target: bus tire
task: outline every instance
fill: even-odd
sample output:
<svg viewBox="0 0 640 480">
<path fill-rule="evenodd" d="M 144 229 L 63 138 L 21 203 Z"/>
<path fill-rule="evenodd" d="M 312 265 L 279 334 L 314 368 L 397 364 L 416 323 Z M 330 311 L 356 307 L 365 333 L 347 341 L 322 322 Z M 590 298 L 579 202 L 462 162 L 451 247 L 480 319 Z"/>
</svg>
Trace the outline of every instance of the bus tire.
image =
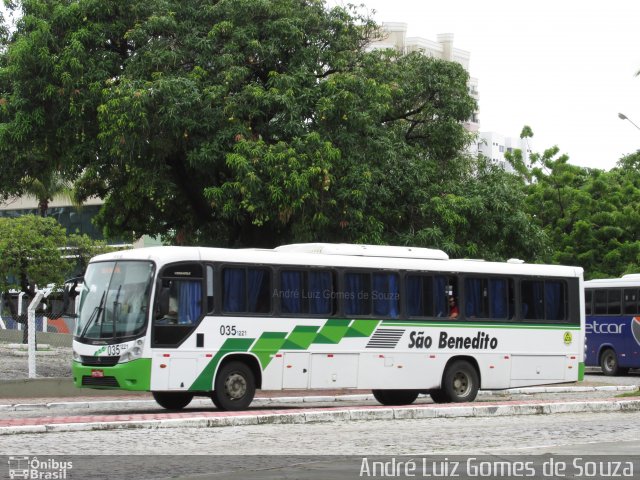
<svg viewBox="0 0 640 480">
<path fill-rule="evenodd" d="M 222 408 L 220 404 L 218 399 L 214 393 L 212 391 L 210 397 L 215 407 L 221 410 L 222 410 Z"/>
<path fill-rule="evenodd" d="M 155 401 L 164 408 L 170 410 L 180 410 L 186 407 L 193 399 L 193 394 L 186 392 L 152 392 Z"/>
<path fill-rule="evenodd" d="M 430 390 L 429 394 L 434 403 L 447 403 L 451 401 L 444 391 L 442 389 L 439 389 L 435 390 Z"/>
<path fill-rule="evenodd" d="M 232 361 L 222 366 L 216 377 L 212 394 L 212 401 L 219 409 L 227 411 L 236 411 L 246 409 L 251 403 L 254 397 L 256 388 L 254 375 L 251 369 L 245 363 L 238 361 Z"/>
<path fill-rule="evenodd" d="M 623 369 L 619 367 L 617 355 L 615 351 L 610 348 L 606 348 L 602 353 L 600 357 L 600 364 L 603 374 L 607 376 L 614 376 L 619 374 L 623 374 Z"/>
<path fill-rule="evenodd" d="M 475 368 L 468 361 L 462 360 L 456 360 L 447 367 L 443 376 L 442 390 L 450 402 L 471 402 L 476 398 L 479 388 L 479 377 Z"/>
<path fill-rule="evenodd" d="M 413 403 L 418 398 L 418 391 L 412 390 L 372 390 L 372 394 L 377 401 L 383 405 L 391 406 L 406 405 Z"/>
</svg>

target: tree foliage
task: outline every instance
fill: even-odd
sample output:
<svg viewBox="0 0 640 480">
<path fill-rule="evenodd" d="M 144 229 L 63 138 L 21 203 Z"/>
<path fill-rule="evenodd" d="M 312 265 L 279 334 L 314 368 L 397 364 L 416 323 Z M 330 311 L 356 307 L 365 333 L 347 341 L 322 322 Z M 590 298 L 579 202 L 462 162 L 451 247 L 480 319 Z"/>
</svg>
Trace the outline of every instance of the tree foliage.
<svg viewBox="0 0 640 480">
<path fill-rule="evenodd" d="M 541 259 L 547 262 L 583 266 L 586 278 L 618 277 L 623 274 L 640 271 L 640 167 L 640 155 L 636 153 L 625 157 L 619 161 L 616 167 L 608 172 L 576 166 L 569 163 L 569 157 L 561 154 L 557 146 L 535 154 L 531 155 L 531 167 L 523 178 L 527 184 L 526 210 L 548 236 L 550 249 Z"/>
<path fill-rule="evenodd" d="M 31 215 L 26 215 L 15 218 L 0 217 L 0 291 L 5 292 L 11 289 L 22 291 L 31 295 L 35 292 L 36 287 L 41 288 L 51 284 L 61 286 L 65 278 L 83 273 L 90 258 L 99 253 L 105 253 L 111 249 L 102 242 L 92 240 L 85 235 L 72 234 L 68 236 L 65 230 L 54 218 Z"/>
<path fill-rule="evenodd" d="M 483 258 L 490 260 L 504 260 L 514 256 L 529 261 L 535 261 L 543 256 L 548 246 L 546 238 L 541 228 L 533 222 L 526 210 L 526 200 L 525 189 L 519 178 L 483 157 L 475 165 L 475 169 L 466 176 L 464 182 L 443 182 L 440 186 L 440 193 L 432 194 L 428 201 L 421 203 L 420 224 L 411 229 L 411 234 L 407 239 L 407 243 L 435 243 L 443 246 L 445 250 L 455 257 Z"/>
<path fill-rule="evenodd" d="M 536 258 L 543 247 L 542 236 L 521 211 L 523 186 L 507 175 L 461 152 L 474 139 L 462 126 L 477 106 L 468 93 L 468 75 L 459 64 L 413 54 L 368 48 L 380 28 L 353 7 L 327 8 L 322 0 L 231 0 L 178 2 L 174 0 L 119 1 L 111 0 L 14 0 L 21 17 L 0 58 L 0 160 L 7 166 L 0 181 L 3 196 L 24 193 L 24 177 L 43 179 L 53 172 L 74 182 L 78 199 L 99 195 L 105 202 L 97 219 L 108 236 L 161 235 L 173 242 L 227 246 L 272 246 L 286 242 L 335 241 L 378 243 L 406 243 L 443 248 L 455 256 Z"/>
<path fill-rule="evenodd" d="M 375 23 L 345 7 L 327 10 L 321 1 L 259 0 L 177 2 L 165 0 L 123 2 L 84 0 L 80 2 L 25 0 L 15 3 L 23 14 L 10 41 L 0 74 L 0 96 L 4 99 L 0 119 L 0 154 L 8 166 L 2 188 L 4 195 L 20 193 L 19 180 L 34 173 L 58 169 L 67 178 L 78 178 L 78 196 L 100 195 L 106 202 L 99 219 L 112 236 L 128 232 L 179 235 L 184 241 L 203 241 L 229 245 L 260 244 L 314 237 L 380 241 L 380 210 L 389 199 L 376 197 L 375 184 L 389 182 L 385 174 L 390 162 L 398 158 L 416 164 L 427 159 L 446 166 L 467 140 L 460 122 L 470 116 L 475 104 L 466 91 L 467 74 L 459 65 L 415 55 L 406 56 L 364 49 L 378 32 Z"/>
<path fill-rule="evenodd" d="M 0 279 L 0 291 L 7 291 L 11 289 L 21 290 L 30 293 L 35 285 L 43 287 L 50 283 L 61 284 L 64 280 L 64 273 L 69 271 L 71 266 L 69 260 L 63 254 L 62 247 L 66 246 L 66 233 L 64 229 L 55 219 L 30 215 L 26 215 L 15 219 L 7 218 L 0 218 Z"/>
</svg>

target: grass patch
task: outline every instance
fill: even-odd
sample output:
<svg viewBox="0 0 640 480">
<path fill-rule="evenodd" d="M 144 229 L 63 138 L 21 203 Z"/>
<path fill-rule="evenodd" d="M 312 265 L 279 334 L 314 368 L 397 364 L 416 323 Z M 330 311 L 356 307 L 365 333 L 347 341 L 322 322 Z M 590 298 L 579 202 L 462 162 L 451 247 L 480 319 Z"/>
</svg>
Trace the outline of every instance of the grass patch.
<svg viewBox="0 0 640 480">
<path fill-rule="evenodd" d="M 616 396 L 617 397 L 639 397 L 640 395 L 640 389 L 636 389 L 636 390 L 628 392 L 623 393 Z"/>
</svg>

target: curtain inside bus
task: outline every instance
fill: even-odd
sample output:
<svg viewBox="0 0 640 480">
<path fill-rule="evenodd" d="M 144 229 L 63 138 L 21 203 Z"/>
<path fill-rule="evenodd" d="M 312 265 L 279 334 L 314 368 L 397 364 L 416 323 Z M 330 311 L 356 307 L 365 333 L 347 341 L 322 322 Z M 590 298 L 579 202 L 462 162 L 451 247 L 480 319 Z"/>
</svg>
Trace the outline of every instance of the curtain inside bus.
<svg viewBox="0 0 640 480">
<path fill-rule="evenodd" d="M 202 286 L 200 281 L 180 281 L 179 283 L 178 324 L 192 324 L 197 322 L 201 314 L 202 290 Z"/>
<path fill-rule="evenodd" d="M 398 278 L 396 274 L 388 273 L 382 274 L 373 274 L 373 289 L 372 294 L 374 315 L 397 318 L 399 314 L 399 295 Z"/>
<path fill-rule="evenodd" d="M 559 282 L 545 282 L 545 295 L 546 319 L 551 320 L 561 320 L 565 318 L 563 293 L 562 284 Z"/>
<path fill-rule="evenodd" d="M 246 310 L 245 285 L 245 273 L 244 269 L 234 268 L 225 268 L 223 271 L 223 287 L 224 291 L 223 300 L 223 310 L 226 312 L 242 312 Z"/>
<path fill-rule="evenodd" d="M 280 290 L 281 308 L 282 312 L 286 314 L 291 314 L 302 313 L 303 272 L 299 271 L 282 271 L 280 276 L 281 282 L 281 292 Z"/>
<path fill-rule="evenodd" d="M 345 281 L 344 303 L 346 315 L 368 315 L 370 312 L 370 303 L 367 297 L 369 290 L 368 274 L 350 273 L 346 273 L 344 277 Z"/>
<path fill-rule="evenodd" d="M 330 272 L 322 271 L 310 271 L 308 275 L 308 286 L 309 308 L 309 313 L 318 315 L 323 314 L 332 314 L 332 297 L 333 293 L 332 282 L 332 277 Z"/>
<path fill-rule="evenodd" d="M 489 279 L 489 295 L 491 307 L 491 318 L 498 319 L 504 319 L 508 318 L 509 308 L 507 284 L 507 279 Z"/>
</svg>

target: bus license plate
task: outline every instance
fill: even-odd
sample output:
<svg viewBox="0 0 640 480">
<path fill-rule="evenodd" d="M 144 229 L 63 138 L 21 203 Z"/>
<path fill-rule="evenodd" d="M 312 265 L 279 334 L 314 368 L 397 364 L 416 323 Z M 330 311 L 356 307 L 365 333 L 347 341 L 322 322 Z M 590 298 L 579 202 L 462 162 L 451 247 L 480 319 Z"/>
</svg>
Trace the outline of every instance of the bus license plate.
<svg viewBox="0 0 640 480">
<path fill-rule="evenodd" d="M 95 370 L 91 370 L 91 376 L 95 378 L 99 378 L 104 377 L 104 371 L 102 370 L 97 370 L 93 369 Z"/>
</svg>

